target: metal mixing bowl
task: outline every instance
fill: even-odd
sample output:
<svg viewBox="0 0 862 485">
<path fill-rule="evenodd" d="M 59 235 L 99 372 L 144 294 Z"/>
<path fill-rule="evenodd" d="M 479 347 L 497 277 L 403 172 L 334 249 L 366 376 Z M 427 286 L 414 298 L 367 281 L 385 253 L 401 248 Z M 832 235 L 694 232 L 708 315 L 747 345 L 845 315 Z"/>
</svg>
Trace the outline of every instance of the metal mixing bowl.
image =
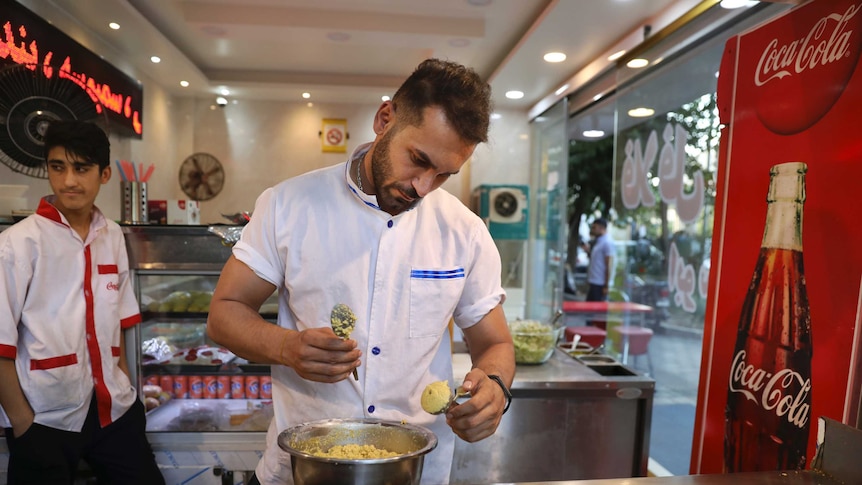
<svg viewBox="0 0 862 485">
<path fill-rule="evenodd" d="M 348 484 L 363 485 L 378 484 L 419 485 L 425 455 L 436 447 L 437 439 L 433 432 L 423 427 L 395 422 L 370 419 L 328 419 L 301 424 L 282 431 L 277 439 L 280 448 L 291 455 L 294 481 L 296 485 L 317 485 Z M 377 448 L 399 453 L 396 457 L 376 459 L 346 459 L 315 456 L 308 452 L 317 448 L 325 451 L 333 446 L 346 444 L 373 445 Z"/>
</svg>

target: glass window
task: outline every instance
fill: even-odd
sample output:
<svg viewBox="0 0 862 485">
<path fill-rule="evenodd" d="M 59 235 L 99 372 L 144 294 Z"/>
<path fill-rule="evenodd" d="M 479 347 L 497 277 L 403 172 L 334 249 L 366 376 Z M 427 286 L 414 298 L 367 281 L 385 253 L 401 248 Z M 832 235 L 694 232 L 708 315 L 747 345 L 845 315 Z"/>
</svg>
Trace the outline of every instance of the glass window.
<svg viewBox="0 0 862 485">
<path fill-rule="evenodd" d="M 649 316 L 631 325 L 642 325 L 652 331 L 645 355 L 626 355 L 628 365 L 655 378 L 656 384 L 651 431 L 650 457 L 673 475 L 688 474 L 701 356 L 702 335 L 710 264 L 717 160 L 720 137 L 715 90 L 724 44 L 729 37 L 788 8 L 784 5 L 754 8 L 746 15 L 734 14 L 729 22 L 727 13 L 716 9 L 713 18 L 706 14 L 668 37 L 652 43 L 636 55 L 650 60 L 649 68 L 636 70 L 619 63 L 615 90 L 570 116 L 568 123 L 569 150 L 567 211 L 569 232 L 565 298 L 584 300 L 589 256 L 580 248 L 591 238 L 589 224 L 599 217 L 606 217 L 615 248 L 609 299 L 650 306 Z M 613 353 L 622 350 L 609 339 L 605 345 Z M 696 26 L 697 21 L 711 29 L 706 35 Z"/>
</svg>

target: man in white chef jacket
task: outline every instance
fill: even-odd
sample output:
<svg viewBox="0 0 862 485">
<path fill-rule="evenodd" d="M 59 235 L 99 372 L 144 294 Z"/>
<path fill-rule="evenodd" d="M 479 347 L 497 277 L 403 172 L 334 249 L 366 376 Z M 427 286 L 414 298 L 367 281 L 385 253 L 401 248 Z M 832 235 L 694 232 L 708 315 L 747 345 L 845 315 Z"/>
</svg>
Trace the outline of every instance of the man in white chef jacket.
<svg viewBox="0 0 862 485">
<path fill-rule="evenodd" d="M 145 434 L 145 409 L 129 379 L 123 330 L 139 323 L 141 318 L 130 280 L 125 242 L 120 226 L 104 217 L 94 203 L 101 186 L 111 179 L 109 139 L 97 125 L 79 121 L 52 121 L 45 134 L 44 141 L 48 178 L 53 194 L 42 199 L 35 213 L 0 233 L 0 381 L 0 421 L 6 429 L 6 439 L 9 450 L 8 484 L 72 484 L 80 460 L 86 461 L 101 483 L 152 485 L 165 483 Z"/>
<path fill-rule="evenodd" d="M 430 58 L 419 65 L 391 99 L 380 106 L 373 120 L 375 141 L 359 147 L 347 162 L 292 178 L 264 191 L 258 199 L 252 216 L 223 271 L 212 300 L 207 329 L 211 338 L 244 358 L 272 365 L 275 416 L 267 436 L 267 449 L 254 474 L 261 484 L 292 483 L 289 455 L 278 448 L 277 435 L 292 425 L 328 418 L 373 418 L 428 426 L 438 437 L 438 447 L 424 458 L 423 484 L 448 484 L 456 436 L 473 443 L 494 434 L 510 401 L 509 390 L 515 370 L 513 347 L 502 308 L 505 295 L 500 283 L 501 267 L 499 254 L 484 222 L 447 191 L 436 190 L 468 160 L 477 144 L 487 140 L 490 111 L 490 88 L 471 68 Z M 452 318 L 464 333 L 474 368 L 462 379 L 472 398 L 438 417 L 421 410 L 421 392 L 432 381 L 453 380 L 448 324 Z M 358 316 L 351 338 L 343 342 L 330 329 L 330 312 L 337 303 L 347 304 Z M 279 293 L 278 326 L 267 323 L 258 314 L 261 303 L 277 289 Z M 358 369 L 358 381 L 351 376 Z"/>
</svg>

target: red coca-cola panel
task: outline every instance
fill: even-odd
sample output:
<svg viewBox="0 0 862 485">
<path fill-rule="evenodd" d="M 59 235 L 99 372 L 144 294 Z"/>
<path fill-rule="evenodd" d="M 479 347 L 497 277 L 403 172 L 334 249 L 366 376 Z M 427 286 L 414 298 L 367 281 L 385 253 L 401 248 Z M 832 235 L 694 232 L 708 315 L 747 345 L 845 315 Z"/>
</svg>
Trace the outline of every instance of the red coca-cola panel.
<svg viewBox="0 0 862 485">
<path fill-rule="evenodd" d="M 822 416 L 853 423 L 858 415 L 859 385 L 853 346 L 860 346 L 860 298 L 862 287 L 862 228 L 858 214 L 862 161 L 862 142 L 856 132 L 862 99 L 862 68 L 859 61 L 862 38 L 862 1 L 833 0 L 809 2 L 727 41 L 718 83 L 718 105 L 723 125 L 717 180 L 709 294 L 706 310 L 701 371 L 691 466 L 691 473 L 718 473 L 728 470 L 795 468 L 799 459 L 807 469 L 814 454 L 817 417 Z M 783 268 L 783 274 L 764 268 L 763 241 L 771 167 L 786 162 L 804 162 L 808 168 L 805 178 L 804 222 L 801 228 L 801 253 L 768 255 Z M 798 312 L 793 300 L 782 301 L 771 316 L 757 311 L 768 299 L 751 297 L 751 283 L 774 285 L 774 295 L 791 295 L 803 280 L 808 307 L 810 350 L 780 345 L 788 339 L 785 330 L 755 338 L 741 334 L 746 319 L 763 328 L 791 327 Z M 808 425 L 803 452 L 783 446 L 784 442 L 801 440 L 794 434 L 803 420 Z M 757 281 L 757 272 L 769 272 L 766 281 Z"/>
</svg>

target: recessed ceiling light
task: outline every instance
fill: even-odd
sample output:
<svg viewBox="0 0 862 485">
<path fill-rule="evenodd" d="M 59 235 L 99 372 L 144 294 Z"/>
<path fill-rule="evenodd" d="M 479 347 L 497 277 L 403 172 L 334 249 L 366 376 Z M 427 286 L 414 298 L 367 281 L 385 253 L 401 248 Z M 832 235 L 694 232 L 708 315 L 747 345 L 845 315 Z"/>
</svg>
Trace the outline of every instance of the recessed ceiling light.
<svg viewBox="0 0 862 485">
<path fill-rule="evenodd" d="M 627 113 L 631 117 L 639 118 L 652 116 L 655 112 L 654 109 L 645 107 L 640 107 L 629 110 Z"/>
<path fill-rule="evenodd" d="M 587 130 L 582 133 L 584 137 L 591 138 L 597 138 L 605 136 L 605 132 L 601 130 Z"/>
<path fill-rule="evenodd" d="M 381 100 L 385 102 L 385 101 L 389 101 L 391 99 L 390 96 L 387 95 L 383 95 L 381 98 Z"/>
<path fill-rule="evenodd" d="M 179 82 L 182 87 L 188 87 L 190 82 L 183 80 Z"/>
<path fill-rule="evenodd" d="M 157 56 L 151 56 L 150 60 L 154 63 L 159 63 L 161 62 L 161 58 Z"/>
<path fill-rule="evenodd" d="M 750 7 L 758 3 L 757 1 L 745 0 L 722 0 L 720 3 L 721 7 L 728 9 L 734 9 L 744 7 Z"/>
<path fill-rule="evenodd" d="M 491 119 L 494 120 L 501 119 L 502 117 L 503 116 L 499 113 L 493 112 L 490 116 Z"/>
<path fill-rule="evenodd" d="M 308 92 L 304 92 L 300 95 L 305 99 L 309 99 L 311 96 L 312 95 Z"/>
<path fill-rule="evenodd" d="M 553 63 L 558 63 L 564 61 L 566 58 L 566 54 L 559 52 L 549 52 L 544 54 L 543 58 L 546 62 Z"/>
<path fill-rule="evenodd" d="M 623 56 L 626 52 L 626 50 L 621 50 L 609 56 L 608 59 L 610 61 L 614 61 L 618 59 Z"/>
<path fill-rule="evenodd" d="M 524 97 L 524 93 L 521 91 L 513 90 L 505 92 L 505 97 L 509 99 L 520 99 Z"/>
<path fill-rule="evenodd" d="M 650 64 L 647 59 L 639 58 L 630 59 L 626 64 L 627 67 L 637 69 L 645 67 Z"/>
<path fill-rule="evenodd" d="M 307 104 L 307 108 L 308 107 L 310 108 L 314 106 L 314 103 L 312 102 L 308 102 Z"/>
<path fill-rule="evenodd" d="M 555 91 L 555 95 L 559 95 L 566 91 L 569 87 L 569 84 L 565 84 L 559 88 Z"/>
<path fill-rule="evenodd" d="M 107 25 L 113 30 L 117 30 L 120 29 L 120 24 L 119 24 L 115 22 L 111 22 Z"/>
<path fill-rule="evenodd" d="M 220 89 L 220 93 L 224 96 L 228 96 L 230 93 L 229 89 L 225 87 L 221 87 Z"/>
</svg>

